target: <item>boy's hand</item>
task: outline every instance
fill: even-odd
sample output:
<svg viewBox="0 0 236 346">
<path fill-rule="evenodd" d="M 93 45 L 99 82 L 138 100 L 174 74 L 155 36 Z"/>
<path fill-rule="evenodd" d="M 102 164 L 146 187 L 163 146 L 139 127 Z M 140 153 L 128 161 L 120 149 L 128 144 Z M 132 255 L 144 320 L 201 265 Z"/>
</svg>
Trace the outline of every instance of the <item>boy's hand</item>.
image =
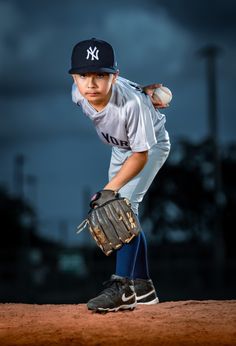
<svg viewBox="0 0 236 346">
<path fill-rule="evenodd" d="M 163 84 L 156 83 L 154 84 L 152 84 L 145 86 L 142 88 L 145 93 L 150 96 L 150 98 L 154 107 L 157 108 L 161 109 L 165 108 L 169 106 L 169 104 L 163 105 L 163 104 L 158 102 L 152 97 L 153 95 L 154 90 L 157 88 L 161 87 L 162 85 Z"/>
</svg>

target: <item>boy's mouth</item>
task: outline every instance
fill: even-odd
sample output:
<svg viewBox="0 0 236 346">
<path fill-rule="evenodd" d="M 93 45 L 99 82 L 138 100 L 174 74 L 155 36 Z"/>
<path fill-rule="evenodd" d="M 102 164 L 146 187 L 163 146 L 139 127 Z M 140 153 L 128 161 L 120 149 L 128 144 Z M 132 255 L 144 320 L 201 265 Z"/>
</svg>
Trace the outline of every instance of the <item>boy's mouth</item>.
<svg viewBox="0 0 236 346">
<path fill-rule="evenodd" d="M 86 92 L 86 95 L 91 96 L 95 96 L 100 94 L 97 92 Z"/>
</svg>

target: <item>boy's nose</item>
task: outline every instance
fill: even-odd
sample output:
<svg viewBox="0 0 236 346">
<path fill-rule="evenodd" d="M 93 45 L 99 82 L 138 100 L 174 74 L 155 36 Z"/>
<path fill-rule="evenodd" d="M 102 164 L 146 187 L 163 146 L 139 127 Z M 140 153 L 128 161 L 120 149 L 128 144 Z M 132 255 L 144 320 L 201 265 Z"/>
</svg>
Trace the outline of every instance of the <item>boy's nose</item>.
<svg viewBox="0 0 236 346">
<path fill-rule="evenodd" d="M 88 80 L 88 87 L 90 88 L 95 86 L 95 82 L 93 77 L 90 77 Z"/>
</svg>

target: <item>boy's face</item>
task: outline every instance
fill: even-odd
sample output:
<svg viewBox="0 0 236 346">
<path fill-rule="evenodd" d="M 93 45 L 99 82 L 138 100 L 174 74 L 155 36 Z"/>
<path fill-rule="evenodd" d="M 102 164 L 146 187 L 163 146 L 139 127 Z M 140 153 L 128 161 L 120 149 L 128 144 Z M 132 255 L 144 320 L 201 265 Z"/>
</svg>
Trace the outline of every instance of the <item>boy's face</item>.
<svg viewBox="0 0 236 346">
<path fill-rule="evenodd" d="M 104 73 L 96 73 L 74 74 L 73 77 L 74 81 L 76 84 L 81 95 L 87 99 L 91 105 L 95 106 L 95 108 L 104 107 L 109 101 L 111 94 L 112 90 L 111 86 L 115 83 L 118 73 L 114 74 Z"/>
</svg>

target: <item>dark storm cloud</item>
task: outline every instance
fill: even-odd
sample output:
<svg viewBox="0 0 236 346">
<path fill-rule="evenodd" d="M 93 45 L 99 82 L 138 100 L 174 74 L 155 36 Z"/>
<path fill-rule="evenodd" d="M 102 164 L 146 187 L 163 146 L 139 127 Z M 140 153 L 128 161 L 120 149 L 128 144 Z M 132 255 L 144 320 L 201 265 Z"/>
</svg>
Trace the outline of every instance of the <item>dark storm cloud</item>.
<svg viewBox="0 0 236 346">
<path fill-rule="evenodd" d="M 181 26 L 185 27 L 197 36 L 207 36 L 210 38 L 224 39 L 224 41 L 235 41 L 236 23 L 236 1 L 234 0 L 195 0 L 191 1 L 185 0 L 172 1 L 161 0 L 157 1 L 152 1 L 153 6 L 158 5 L 164 7 L 174 21 L 178 22 Z"/>
</svg>

